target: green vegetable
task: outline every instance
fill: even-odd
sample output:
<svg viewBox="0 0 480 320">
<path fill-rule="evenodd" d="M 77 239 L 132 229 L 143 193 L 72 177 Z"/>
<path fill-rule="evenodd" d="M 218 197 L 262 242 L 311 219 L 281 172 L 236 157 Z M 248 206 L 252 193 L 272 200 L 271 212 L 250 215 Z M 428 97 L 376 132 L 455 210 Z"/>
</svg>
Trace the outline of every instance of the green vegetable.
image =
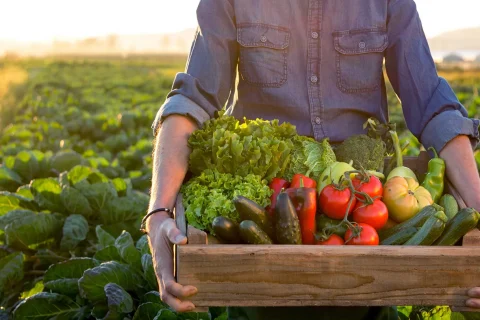
<svg viewBox="0 0 480 320">
<path fill-rule="evenodd" d="M 286 192 L 281 192 L 278 196 L 275 211 L 276 225 L 275 225 L 277 241 L 281 244 L 302 244 L 302 237 L 299 220 L 294 206 L 290 198 Z"/>
<path fill-rule="evenodd" d="M 275 238 L 275 232 L 274 227 L 272 223 L 266 213 L 264 208 L 259 205 L 253 201 L 245 197 L 241 196 L 237 196 L 233 201 L 235 207 L 240 217 L 240 221 L 246 220 L 250 220 L 254 222 L 273 239 Z"/>
<path fill-rule="evenodd" d="M 238 224 L 230 219 L 225 217 L 219 216 L 214 219 L 212 223 L 212 227 L 214 234 L 224 241 L 228 243 L 240 243 L 240 239 L 239 228 Z"/>
<path fill-rule="evenodd" d="M 240 217 L 236 210 L 232 200 L 238 196 L 243 196 L 252 200 L 262 207 L 266 207 L 270 202 L 270 197 L 272 192 L 268 186 L 266 180 L 262 180 L 259 176 L 251 175 L 244 177 L 220 173 L 215 170 L 206 170 L 199 176 L 192 179 L 181 188 L 185 210 L 185 214 L 189 224 L 199 229 L 204 230 L 213 231 L 212 226 L 213 219 L 218 216 L 228 217 L 233 221 L 239 223 Z"/>
<path fill-rule="evenodd" d="M 380 242 L 380 245 L 402 245 L 418 232 L 420 228 L 414 227 L 410 227 L 401 230 Z"/>
<path fill-rule="evenodd" d="M 74 167 L 83 163 L 83 157 L 75 151 L 60 151 L 53 156 L 50 160 L 50 167 L 60 173 L 61 172 L 68 171 Z"/>
<path fill-rule="evenodd" d="M 431 245 L 440 237 L 442 233 L 445 228 L 445 224 L 448 219 L 442 211 L 438 211 L 433 215 L 429 217 L 418 231 L 408 241 L 403 244 L 407 246 L 418 245 L 427 246 Z"/>
<path fill-rule="evenodd" d="M 430 205 L 425 207 L 418 213 L 412 218 L 394 226 L 393 228 L 379 230 L 379 236 L 382 241 L 387 238 L 401 231 L 412 227 L 416 227 L 420 228 L 430 216 L 434 215 L 438 211 L 444 210 L 439 206 L 434 204 L 435 205 Z"/>
<path fill-rule="evenodd" d="M 366 170 L 372 170 L 381 171 L 383 170 L 385 154 L 386 153 L 385 144 L 380 138 L 372 138 L 364 134 L 355 135 L 348 138 L 339 145 L 335 150 L 337 161 L 348 163 L 353 160 L 353 167 L 358 168 L 362 168 Z"/>
<path fill-rule="evenodd" d="M 454 217 L 447 222 L 445 229 L 441 236 L 437 239 L 434 245 L 443 246 L 449 246 L 453 245 L 471 230 L 475 229 L 479 221 L 480 215 L 475 209 L 471 208 L 466 208 L 460 210 Z"/>
<path fill-rule="evenodd" d="M 324 214 L 321 214 L 316 216 L 316 221 L 317 231 L 321 232 L 323 230 L 327 228 L 334 234 L 336 234 L 343 238 L 348 228 L 347 225 L 340 220 L 335 220 L 330 218 Z"/>
<path fill-rule="evenodd" d="M 243 242 L 250 244 L 273 244 L 272 239 L 254 222 L 250 220 L 245 220 L 240 223 L 239 228 L 240 236 Z"/>
<path fill-rule="evenodd" d="M 327 139 L 323 139 L 320 143 L 310 137 L 302 136 L 296 136 L 293 138 L 294 144 L 294 148 L 287 168 L 283 177 L 287 180 L 291 181 L 294 175 L 300 173 L 305 175 L 317 181 L 324 170 L 336 161 L 335 154 Z"/>
<path fill-rule="evenodd" d="M 192 150 L 189 163 L 189 169 L 196 175 L 207 169 L 213 169 L 221 173 L 229 173 L 244 177 L 250 174 L 258 175 L 263 179 L 269 180 L 276 176 L 283 176 L 294 147 L 292 140 L 296 135 L 296 131 L 293 125 L 286 123 L 280 125 L 278 120 L 271 121 L 259 120 L 245 120 L 241 122 L 231 116 L 227 116 L 220 112 L 216 117 L 205 122 L 201 130 L 196 130 L 190 137 L 188 143 Z"/>
<path fill-rule="evenodd" d="M 445 166 L 445 161 L 439 157 L 434 147 L 430 148 L 434 154 L 434 158 L 431 159 L 428 164 L 428 170 L 426 175 L 422 183 L 422 186 L 427 189 L 430 193 L 434 202 L 437 203 L 443 193 L 444 188 Z"/>
<path fill-rule="evenodd" d="M 445 213 L 449 219 L 450 220 L 457 214 L 459 209 L 458 204 L 456 200 L 452 195 L 448 194 L 445 194 L 440 198 L 439 205 L 443 207 Z"/>
</svg>

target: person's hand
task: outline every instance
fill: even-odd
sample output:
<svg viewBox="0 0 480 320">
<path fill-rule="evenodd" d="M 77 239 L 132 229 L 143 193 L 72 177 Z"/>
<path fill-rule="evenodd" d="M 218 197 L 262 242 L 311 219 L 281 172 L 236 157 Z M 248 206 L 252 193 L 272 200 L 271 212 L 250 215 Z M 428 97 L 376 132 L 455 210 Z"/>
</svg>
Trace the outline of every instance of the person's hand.
<svg viewBox="0 0 480 320">
<path fill-rule="evenodd" d="M 480 312 L 480 287 L 474 287 L 468 291 L 468 296 L 470 297 L 466 302 L 466 306 L 472 308 L 478 308 Z"/>
<path fill-rule="evenodd" d="M 166 215 L 158 214 L 150 217 L 147 221 L 150 246 L 152 253 L 153 264 L 158 281 L 161 300 L 177 312 L 187 312 L 192 311 L 195 307 L 193 303 L 184 299 L 194 295 L 198 290 L 192 286 L 183 286 L 175 281 L 173 273 L 173 244 L 183 245 L 187 243 L 187 239 L 177 227 L 175 221 Z"/>
</svg>

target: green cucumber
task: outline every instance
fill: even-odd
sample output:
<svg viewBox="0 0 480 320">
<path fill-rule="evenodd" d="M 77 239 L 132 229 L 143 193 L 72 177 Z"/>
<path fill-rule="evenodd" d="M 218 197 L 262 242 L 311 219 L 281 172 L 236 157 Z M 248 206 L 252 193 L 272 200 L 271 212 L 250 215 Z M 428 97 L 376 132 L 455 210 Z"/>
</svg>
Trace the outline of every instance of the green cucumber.
<svg viewBox="0 0 480 320">
<path fill-rule="evenodd" d="M 441 246 L 451 246 L 455 244 L 461 238 L 467 233 L 472 230 L 476 227 L 479 221 L 480 215 L 477 211 L 472 208 L 466 208 L 460 210 L 446 225 L 445 229 L 440 238 L 435 241 L 434 245 Z"/>
<path fill-rule="evenodd" d="M 458 204 L 454 197 L 452 195 L 448 194 L 444 194 L 439 201 L 439 205 L 443 207 L 444 211 L 450 221 L 456 214 L 457 214 L 459 209 Z"/>
<path fill-rule="evenodd" d="M 230 219 L 226 217 L 221 216 L 217 216 L 212 223 L 212 228 L 216 236 L 217 236 L 222 240 L 228 243 L 241 243 L 240 238 L 239 227 L 237 223 Z"/>
<path fill-rule="evenodd" d="M 299 220 L 294 206 L 290 198 L 287 193 L 283 192 L 278 195 L 276 206 L 275 208 L 276 226 L 275 225 L 276 233 L 276 237 L 277 241 L 281 244 L 302 244 L 302 238 Z"/>
<path fill-rule="evenodd" d="M 250 220 L 243 220 L 239 226 L 240 236 L 243 241 L 248 244 L 273 244 L 273 242 L 269 236 L 254 222 Z"/>
<path fill-rule="evenodd" d="M 440 237 L 442 233 L 445 228 L 445 223 L 447 219 L 446 215 L 442 211 L 438 211 L 433 215 L 428 218 L 423 225 L 408 241 L 403 244 L 409 246 L 413 246 L 417 245 L 427 246 L 431 245 Z"/>
<path fill-rule="evenodd" d="M 250 220 L 256 223 L 262 230 L 266 232 L 271 239 L 275 238 L 275 233 L 273 225 L 270 220 L 264 208 L 259 205 L 255 202 L 245 197 L 241 196 L 237 196 L 233 201 L 235 207 L 240 217 L 241 221 Z"/>
<path fill-rule="evenodd" d="M 381 241 L 388 238 L 402 230 L 407 229 L 411 227 L 421 227 L 429 217 L 433 215 L 438 211 L 442 210 L 444 209 L 435 204 L 433 204 L 423 208 L 420 212 L 408 220 L 401 223 L 391 228 L 383 230 L 379 230 L 379 236 Z"/>
<path fill-rule="evenodd" d="M 410 227 L 401 230 L 398 232 L 385 239 L 380 242 L 380 245 L 402 245 L 406 242 L 413 236 L 415 235 L 420 228 L 414 227 Z"/>
</svg>

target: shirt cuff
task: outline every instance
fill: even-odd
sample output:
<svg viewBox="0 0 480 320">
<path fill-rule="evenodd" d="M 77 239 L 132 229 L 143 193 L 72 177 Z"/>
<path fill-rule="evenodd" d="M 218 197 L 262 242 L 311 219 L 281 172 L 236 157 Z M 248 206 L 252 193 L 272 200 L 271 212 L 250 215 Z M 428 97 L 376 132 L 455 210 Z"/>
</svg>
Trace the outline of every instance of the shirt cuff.
<svg viewBox="0 0 480 320">
<path fill-rule="evenodd" d="M 449 110 L 442 112 L 433 118 L 426 126 L 421 136 L 421 142 L 425 148 L 434 147 L 437 152 L 440 152 L 447 143 L 454 138 L 460 135 L 465 135 L 469 137 L 472 144 L 472 148 L 475 149 L 479 141 L 479 129 L 478 129 L 480 122 L 478 119 L 471 119 L 464 116 L 457 110 Z"/>
<path fill-rule="evenodd" d="M 154 136 L 163 121 L 166 117 L 174 114 L 187 116 L 191 118 L 196 121 L 199 127 L 201 127 L 205 121 L 209 120 L 211 118 L 206 111 L 197 104 L 188 98 L 180 94 L 176 94 L 168 98 L 158 111 L 156 115 L 155 119 L 152 125 L 153 132 Z"/>
</svg>

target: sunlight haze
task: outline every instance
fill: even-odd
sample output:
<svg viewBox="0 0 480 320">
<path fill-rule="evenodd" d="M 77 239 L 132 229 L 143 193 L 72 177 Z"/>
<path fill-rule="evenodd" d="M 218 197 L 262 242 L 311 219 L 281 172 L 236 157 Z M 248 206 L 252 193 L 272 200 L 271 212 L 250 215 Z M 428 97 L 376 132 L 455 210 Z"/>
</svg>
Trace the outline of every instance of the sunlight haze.
<svg viewBox="0 0 480 320">
<path fill-rule="evenodd" d="M 1 5 L 0 18 L 0 39 L 12 40 L 22 42 L 45 42 L 55 40 L 69 40 L 113 34 L 128 35 L 170 33 L 196 27 L 195 11 L 199 0 L 139 0 L 135 1 L 91 0 L 78 1 L 50 0 L 39 1 L 33 0 L 18 0 L 12 1 L 0 0 Z M 474 0 L 416 0 L 427 37 L 432 37 L 446 31 L 469 27 L 479 26 L 478 15 L 480 8 L 480 1 Z"/>
</svg>

